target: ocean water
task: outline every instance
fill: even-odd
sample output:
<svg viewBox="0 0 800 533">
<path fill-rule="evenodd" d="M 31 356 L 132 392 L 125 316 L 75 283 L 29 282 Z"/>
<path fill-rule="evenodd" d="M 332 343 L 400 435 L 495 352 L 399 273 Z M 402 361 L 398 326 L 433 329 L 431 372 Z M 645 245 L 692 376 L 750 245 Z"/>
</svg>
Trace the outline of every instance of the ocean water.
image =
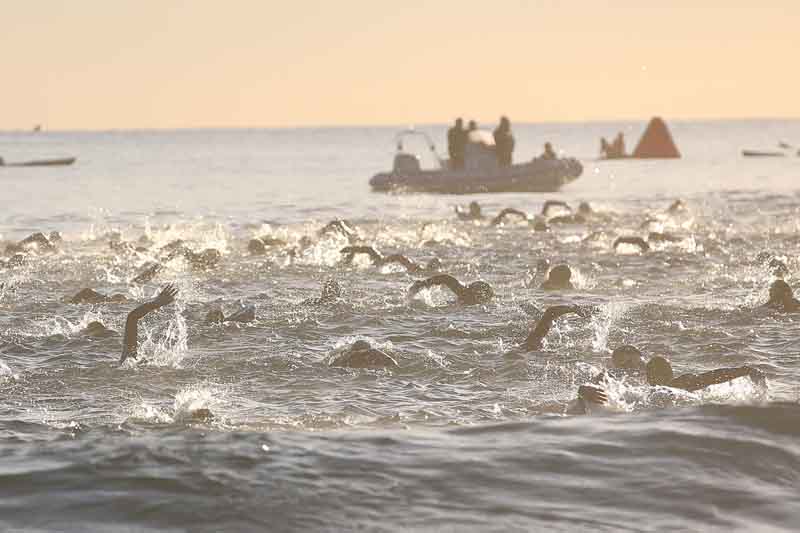
<svg viewBox="0 0 800 533">
<path fill-rule="evenodd" d="M 800 121 L 670 122 L 683 160 L 597 162 L 598 138 L 625 131 L 631 149 L 644 123 L 516 124 L 517 161 L 537 155 L 545 141 L 584 163 L 584 176 L 558 193 L 443 196 L 372 194 L 367 179 L 390 166 L 397 128 L 0 133 L 0 155 L 8 162 L 69 155 L 79 157 L 74 167 L 0 168 L 0 238 L 3 247 L 35 231 L 61 231 L 65 239 L 55 253 L 33 252 L 24 266 L 0 272 L 0 531 L 796 531 L 800 526 L 800 316 L 759 310 L 774 277 L 756 258 L 764 250 L 781 257 L 791 272 L 785 279 L 796 288 L 800 262 L 800 157 L 743 159 L 741 148 L 771 149 L 780 141 L 800 143 Z M 694 394 L 647 387 L 633 379 L 607 382 L 611 406 L 583 417 L 565 414 L 579 387 L 607 364 L 613 347 L 632 343 L 648 355 L 667 355 L 678 372 L 698 372 L 725 366 L 755 365 L 768 376 L 765 388 L 743 378 Z M 463 307 L 438 288 L 407 299 L 406 290 L 418 277 L 394 267 L 377 268 L 360 259 L 342 266 L 339 251 L 348 240 L 315 232 L 335 218 L 348 218 L 358 229 L 360 241 L 423 263 L 436 256 L 461 281 L 487 280 L 497 292 L 491 304 Z M 545 234 L 513 221 L 501 226 L 455 220 L 453 205 L 476 199 L 490 216 L 506 206 L 537 213 L 545 200 L 589 201 L 602 215 L 583 225 L 558 225 Z M 118 364 L 126 313 L 169 281 L 181 289 L 176 301 L 140 323 L 140 352 L 150 362 Z M 182 260 L 172 261 L 150 284 L 129 283 L 162 246 L 176 239 L 223 253 L 218 268 L 197 272 Z M 547 306 L 566 303 L 597 305 L 602 311 L 590 319 L 560 318 L 540 351 L 522 353 L 517 347 Z M 395 371 L 331 368 L 329 361 L 356 340 L 367 340 L 399 361 Z M 529 271 L 541 259 L 573 266 L 576 291 L 543 293 Z M 611 245 L 618 235 L 646 235 L 650 231 L 672 232 L 680 241 L 656 244 L 649 253 Z M 204 319 L 209 310 L 234 311 L 244 305 L 256 306 L 256 320 L 248 324 L 208 324 Z M 73 305 L 64 301 L 85 287 L 131 299 L 123 304 Z M 331 277 L 341 282 L 346 294 L 331 305 L 300 306 Z M 288 242 L 256 257 L 246 250 L 250 237 L 268 234 Z M 116 252 L 107 245 L 112 235 L 149 246 L 135 253 Z M 90 337 L 84 328 L 95 320 L 114 331 L 105 338 Z M 442 145 L 445 126 L 419 126 Z M 665 210 L 678 197 L 688 210 L 672 215 Z M 212 419 L 195 416 L 207 408 Z"/>
</svg>

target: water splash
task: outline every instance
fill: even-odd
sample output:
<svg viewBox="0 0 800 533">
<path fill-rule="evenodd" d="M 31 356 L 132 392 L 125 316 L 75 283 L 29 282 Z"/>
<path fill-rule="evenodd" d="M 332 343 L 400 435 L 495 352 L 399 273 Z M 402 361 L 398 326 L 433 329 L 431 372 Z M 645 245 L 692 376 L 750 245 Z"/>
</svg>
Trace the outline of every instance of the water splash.
<svg viewBox="0 0 800 533">
<path fill-rule="evenodd" d="M 0 360 L 0 383 L 12 380 L 15 381 L 19 379 L 18 374 L 15 374 L 11 368 L 4 362 Z"/>
<path fill-rule="evenodd" d="M 591 322 L 594 335 L 592 344 L 593 350 L 599 352 L 608 350 L 608 337 L 614 323 L 623 317 L 630 307 L 628 304 L 620 302 L 611 302 L 601 307 L 600 313 L 592 316 Z"/>
</svg>

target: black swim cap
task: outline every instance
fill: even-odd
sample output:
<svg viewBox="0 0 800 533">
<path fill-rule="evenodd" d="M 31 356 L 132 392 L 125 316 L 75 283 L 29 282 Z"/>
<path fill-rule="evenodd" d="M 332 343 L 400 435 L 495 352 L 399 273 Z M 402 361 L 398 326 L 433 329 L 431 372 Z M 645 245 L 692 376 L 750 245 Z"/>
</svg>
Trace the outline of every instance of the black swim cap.
<svg viewBox="0 0 800 533">
<path fill-rule="evenodd" d="M 475 302 L 480 303 L 485 303 L 489 301 L 493 298 L 494 294 L 492 287 L 488 283 L 481 281 L 477 281 L 470 284 L 468 288 L 472 294 Z"/>
<path fill-rule="evenodd" d="M 615 368 L 632 369 L 636 369 L 641 368 L 643 361 L 643 355 L 639 349 L 631 345 L 622 345 L 613 350 L 612 357 L 612 361 Z"/>
<path fill-rule="evenodd" d="M 647 376 L 648 382 L 652 385 L 667 385 L 673 378 L 673 371 L 670 363 L 666 358 L 659 356 L 655 356 L 646 365 Z"/>
</svg>

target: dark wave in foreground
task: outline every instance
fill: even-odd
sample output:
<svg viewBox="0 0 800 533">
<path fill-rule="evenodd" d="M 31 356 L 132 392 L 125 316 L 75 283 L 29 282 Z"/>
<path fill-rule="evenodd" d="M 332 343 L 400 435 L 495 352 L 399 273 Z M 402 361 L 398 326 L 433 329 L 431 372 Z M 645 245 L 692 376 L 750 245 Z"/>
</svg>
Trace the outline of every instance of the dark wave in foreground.
<svg viewBox="0 0 800 533">
<path fill-rule="evenodd" d="M 96 429 L 66 428 L 57 434 L 51 427 L 9 421 L 0 425 L 0 524 L 3 530 L 112 531 L 378 530 L 563 531 L 624 531 L 795 530 L 800 520 L 800 405 L 778 402 L 763 406 L 710 406 L 597 417 L 538 417 L 529 421 L 441 430 L 252 433 L 248 432 L 207 432 L 175 425 L 150 433 L 123 427 Z M 19 445 L 18 439 L 39 440 L 38 446 Z"/>
</svg>

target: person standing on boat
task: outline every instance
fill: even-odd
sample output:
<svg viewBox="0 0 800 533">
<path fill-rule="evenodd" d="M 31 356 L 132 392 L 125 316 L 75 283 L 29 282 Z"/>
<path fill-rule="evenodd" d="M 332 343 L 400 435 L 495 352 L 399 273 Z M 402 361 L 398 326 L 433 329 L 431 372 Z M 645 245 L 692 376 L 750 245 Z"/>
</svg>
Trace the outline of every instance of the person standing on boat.
<svg viewBox="0 0 800 533">
<path fill-rule="evenodd" d="M 512 157 L 515 141 L 512 133 L 509 119 L 504 116 L 500 118 L 500 123 L 493 133 L 498 164 L 500 167 L 508 167 L 512 165 Z"/>
<path fill-rule="evenodd" d="M 554 150 L 550 142 L 546 142 L 544 145 L 544 150 L 540 158 L 546 160 L 553 160 L 557 159 L 557 155 Z"/>
<path fill-rule="evenodd" d="M 464 168 L 465 152 L 465 147 L 467 139 L 467 133 L 463 126 L 463 118 L 457 118 L 453 127 L 448 130 L 448 149 L 451 168 L 459 170 Z"/>
</svg>

